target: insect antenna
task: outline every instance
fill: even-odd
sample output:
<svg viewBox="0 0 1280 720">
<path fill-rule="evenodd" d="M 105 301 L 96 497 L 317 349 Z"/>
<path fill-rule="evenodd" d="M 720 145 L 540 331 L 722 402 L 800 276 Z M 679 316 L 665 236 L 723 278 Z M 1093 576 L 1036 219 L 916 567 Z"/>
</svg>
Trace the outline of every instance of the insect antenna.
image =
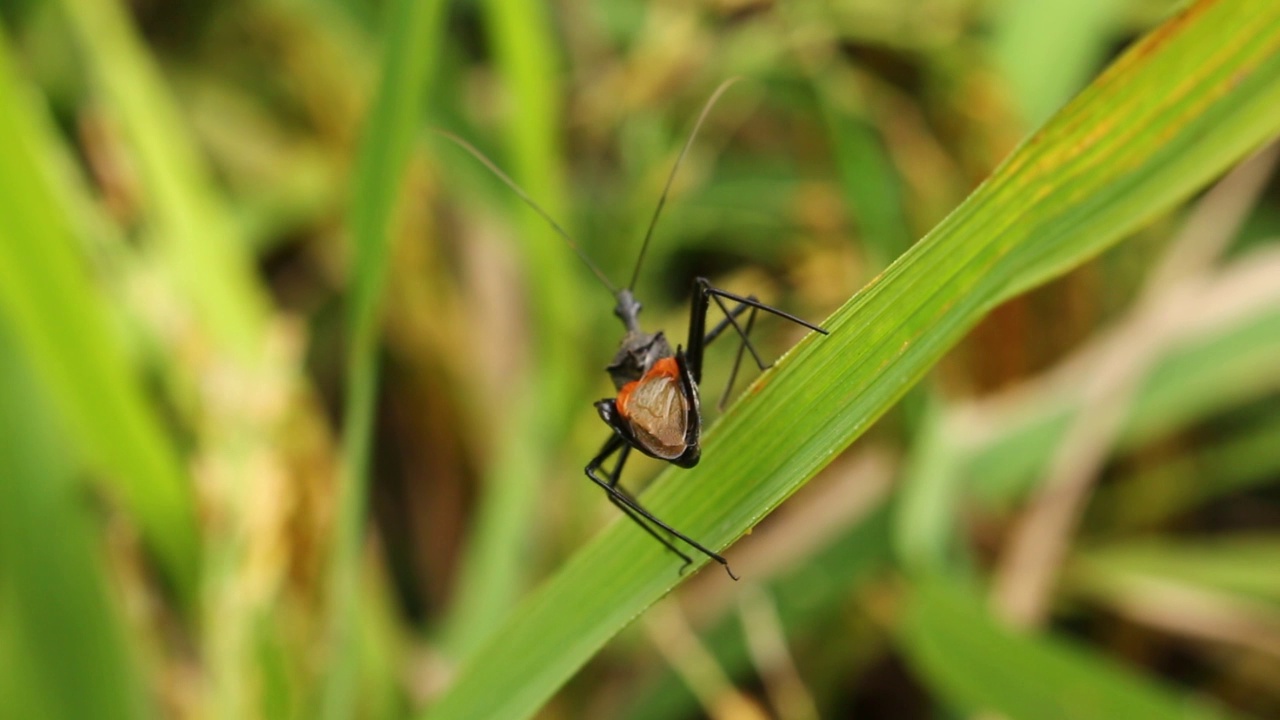
<svg viewBox="0 0 1280 720">
<path fill-rule="evenodd" d="M 678 156 L 669 175 L 647 230 L 627 290 L 633 290 L 657 222 L 665 204 L 667 197 L 682 161 L 692 145 L 701 126 L 711 110 L 720 97 L 728 88 L 741 79 L 740 77 L 732 77 L 721 83 L 706 102 L 686 142 Z"/>
<path fill-rule="evenodd" d="M 457 135 L 445 130 L 433 128 L 435 132 L 469 153 L 505 184 L 523 201 L 543 218 L 556 231 L 610 292 L 616 296 L 618 291 L 603 272 L 581 249 L 566 231 L 513 180 L 485 155 L 471 144 Z"/>
</svg>

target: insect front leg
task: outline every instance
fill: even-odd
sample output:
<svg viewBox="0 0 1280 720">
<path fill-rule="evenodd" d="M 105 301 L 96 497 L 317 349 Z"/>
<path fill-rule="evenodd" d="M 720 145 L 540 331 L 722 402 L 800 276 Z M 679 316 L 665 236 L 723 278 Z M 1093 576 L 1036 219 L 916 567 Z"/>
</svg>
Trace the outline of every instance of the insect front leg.
<svg viewBox="0 0 1280 720">
<path fill-rule="evenodd" d="M 632 447 L 628 444 L 623 442 L 617 454 L 617 460 L 612 473 L 609 477 L 609 484 L 618 489 L 622 470 L 628 458 Z"/>
<path fill-rule="evenodd" d="M 687 567 L 693 560 L 673 546 L 671 542 L 659 534 L 653 526 L 669 533 L 723 566 L 733 580 L 739 579 L 732 571 L 726 559 L 671 526 L 654 515 L 617 485 L 617 479 L 620 475 L 622 463 L 617 464 L 613 478 L 601 472 L 602 465 L 614 454 L 628 446 L 620 436 L 614 434 L 605 443 L 601 450 L 585 468 L 586 475 L 609 494 L 610 500 L 632 519 L 666 547 L 684 560 Z"/>
<path fill-rule="evenodd" d="M 681 572 L 692 563 L 692 559 L 673 545 L 669 540 L 654 529 L 640 516 L 621 500 L 609 493 L 609 500 L 653 537 L 684 561 Z M 623 442 L 617 454 L 617 460 L 612 474 L 608 476 L 609 487 L 613 488 L 633 505 L 638 505 L 638 501 L 620 484 L 621 473 L 632 449 L 630 445 Z"/>
<path fill-rule="evenodd" d="M 623 488 L 619 484 L 622 470 L 632 447 L 615 434 L 605 444 L 600 452 L 586 468 L 586 474 L 594 481 L 604 487 L 611 502 L 651 536 L 684 561 L 681 572 L 692 563 L 692 559 L 678 549 L 666 538 L 661 535 L 642 518 L 631 506 L 639 506 L 637 501 Z M 610 455 L 615 453 L 619 456 L 612 473 L 605 472 L 605 482 L 596 473 L 600 471 Z"/>
</svg>

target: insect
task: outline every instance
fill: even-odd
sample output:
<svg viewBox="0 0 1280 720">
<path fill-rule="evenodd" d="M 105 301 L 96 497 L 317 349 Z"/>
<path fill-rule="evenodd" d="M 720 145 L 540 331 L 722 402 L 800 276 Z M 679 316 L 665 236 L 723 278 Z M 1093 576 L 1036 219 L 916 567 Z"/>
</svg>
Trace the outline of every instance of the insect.
<svg viewBox="0 0 1280 720">
<path fill-rule="evenodd" d="M 705 347 L 731 328 L 742 338 L 729 380 L 726 395 L 731 391 L 745 348 L 762 371 L 767 368 L 748 338 L 758 311 L 765 311 L 825 335 L 827 330 L 759 301 L 755 296 L 742 296 L 716 287 L 703 277 L 694 279 L 687 342 L 673 349 L 662 331 L 651 333 L 642 330 L 638 321 L 642 306 L 633 293 L 643 260 L 679 166 L 714 104 L 736 79 L 723 82 L 706 102 L 669 175 L 645 235 L 628 286 L 618 289 L 558 223 L 487 157 L 464 140 L 443 130 L 438 132 L 474 156 L 552 226 L 615 298 L 614 314 L 623 322 L 626 331 L 614 359 L 606 368 L 618 394 L 595 402 L 595 409 L 612 431 L 600 450 L 585 467 L 585 474 L 606 492 L 611 502 L 647 533 L 684 561 L 682 572 L 693 560 L 673 542 L 675 538 L 723 566 L 731 578 L 738 580 L 725 558 L 654 515 L 618 482 L 632 450 L 688 469 L 699 463 L 702 421 L 699 391 Z M 707 330 L 707 315 L 713 302 L 724 315 L 723 319 Z M 616 458 L 611 471 L 605 467 L 611 458 Z"/>
</svg>

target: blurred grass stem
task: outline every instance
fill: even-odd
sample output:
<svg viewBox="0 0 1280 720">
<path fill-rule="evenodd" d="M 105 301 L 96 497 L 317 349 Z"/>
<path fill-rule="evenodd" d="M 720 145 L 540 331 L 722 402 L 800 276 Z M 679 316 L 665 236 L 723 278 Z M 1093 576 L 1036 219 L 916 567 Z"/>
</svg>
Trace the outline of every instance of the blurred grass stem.
<svg viewBox="0 0 1280 720">
<path fill-rule="evenodd" d="M 364 126 L 353 182 L 348 233 L 355 258 L 349 301 L 346 405 L 343 426 L 343 455 L 338 488 L 337 526 L 331 552 L 328 582 L 327 668 L 321 697 L 320 716 L 329 720 L 340 720 L 356 716 L 356 689 L 360 673 L 357 634 L 360 630 L 361 562 L 368 498 L 369 461 L 377 387 L 377 364 L 382 301 L 389 268 L 392 218 L 406 167 L 418 130 L 427 84 L 431 78 L 442 29 L 444 4 L 439 0 L 397 0 L 385 9 L 385 43 L 380 83 Z"/>
</svg>

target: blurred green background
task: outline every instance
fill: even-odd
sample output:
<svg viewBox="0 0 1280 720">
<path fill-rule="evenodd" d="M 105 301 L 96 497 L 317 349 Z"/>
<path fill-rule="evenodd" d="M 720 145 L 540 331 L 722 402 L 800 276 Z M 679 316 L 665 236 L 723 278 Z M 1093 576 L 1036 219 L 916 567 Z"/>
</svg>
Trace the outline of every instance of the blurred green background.
<svg viewBox="0 0 1280 720">
<path fill-rule="evenodd" d="M 817 321 L 845 302 L 955 209 L 1025 137 L 1180 4 L 1158 0 L 560 2 L 397 0 L 6 0 L 0 7 L 0 718 L 392 718 L 426 713 L 523 600 L 618 514 L 581 471 L 608 433 L 589 403 L 613 392 L 603 371 L 621 335 L 610 297 L 556 235 L 474 160 L 429 130 L 443 127 L 475 143 L 560 221 L 617 285 L 626 281 L 662 186 L 702 104 L 724 78 L 743 76 L 714 110 L 681 168 L 637 285 L 647 326 L 683 338 L 690 282 L 697 275 Z M 736 585 L 716 569 L 695 575 L 614 638 L 538 711 L 542 718 L 1095 717 L 1280 715 L 1280 187 L 1266 153 L 1104 253 L 994 311 L 889 413 L 726 555 L 745 579 Z M 703 410 L 712 425 L 736 348 L 726 342 L 708 351 Z M 755 336 L 766 359 L 782 356 L 804 333 L 762 317 Z M 663 468 L 634 454 L 624 484 L 638 489 Z"/>
</svg>

